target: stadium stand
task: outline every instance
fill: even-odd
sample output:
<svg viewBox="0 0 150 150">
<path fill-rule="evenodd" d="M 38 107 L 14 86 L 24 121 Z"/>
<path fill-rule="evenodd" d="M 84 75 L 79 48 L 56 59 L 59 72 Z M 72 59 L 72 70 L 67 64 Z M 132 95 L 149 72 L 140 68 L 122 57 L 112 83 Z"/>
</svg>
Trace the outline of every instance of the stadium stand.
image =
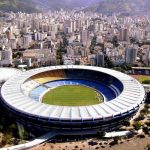
<svg viewBox="0 0 150 150">
<path fill-rule="evenodd" d="M 47 88 L 41 85 L 41 86 L 36 87 L 35 89 L 30 92 L 29 96 L 34 99 L 34 100 L 39 101 L 39 98 L 41 94 L 47 90 Z"/>
<path fill-rule="evenodd" d="M 88 66 L 77 66 L 71 65 L 69 66 L 56 66 L 41 68 L 36 69 L 21 73 L 14 76 L 10 79 L 2 86 L 1 91 L 2 104 L 8 109 L 11 115 L 24 125 L 31 127 L 38 128 L 39 130 L 43 129 L 47 130 L 51 129 L 59 131 L 81 131 L 85 130 L 90 131 L 95 130 L 108 131 L 113 130 L 121 126 L 124 120 L 131 118 L 138 110 L 141 105 L 144 101 L 146 96 L 143 86 L 137 81 L 131 77 L 127 75 L 117 71 L 104 68 Z M 54 87 L 61 86 L 64 85 L 83 85 L 88 86 L 94 88 L 102 93 L 109 101 L 96 105 L 71 107 L 65 106 L 57 106 L 49 105 L 42 103 L 38 101 L 40 95 L 48 89 Z"/>
<path fill-rule="evenodd" d="M 42 84 L 50 81 L 57 80 L 65 78 L 65 74 L 63 70 L 53 70 L 55 71 L 50 71 L 41 73 L 36 75 L 32 77 L 31 76 L 32 80 L 34 80 L 39 83 Z"/>
<path fill-rule="evenodd" d="M 28 79 L 25 83 L 21 85 L 21 88 L 23 92 L 26 96 L 28 96 L 31 90 L 32 90 L 36 87 L 40 85 L 39 83 L 31 79 Z"/>
</svg>

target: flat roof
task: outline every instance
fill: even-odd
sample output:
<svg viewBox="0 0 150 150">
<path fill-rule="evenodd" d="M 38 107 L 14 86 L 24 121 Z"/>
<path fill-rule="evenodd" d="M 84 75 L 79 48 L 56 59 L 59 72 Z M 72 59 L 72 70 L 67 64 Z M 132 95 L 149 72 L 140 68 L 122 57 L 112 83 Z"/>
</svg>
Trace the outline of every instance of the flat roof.
<svg viewBox="0 0 150 150">
<path fill-rule="evenodd" d="M 150 70 L 150 67 L 132 67 L 132 69 L 137 69 L 146 70 Z"/>
</svg>

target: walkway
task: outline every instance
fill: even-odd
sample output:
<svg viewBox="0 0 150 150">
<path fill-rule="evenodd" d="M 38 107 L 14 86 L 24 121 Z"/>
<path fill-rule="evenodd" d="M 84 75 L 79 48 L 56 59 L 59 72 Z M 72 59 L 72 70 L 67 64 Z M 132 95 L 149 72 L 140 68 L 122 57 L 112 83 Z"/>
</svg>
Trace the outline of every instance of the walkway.
<svg viewBox="0 0 150 150">
<path fill-rule="evenodd" d="M 50 132 L 36 139 L 34 139 L 34 140 L 27 143 L 14 146 L 5 148 L 1 148 L 1 150 L 22 150 L 32 148 L 36 146 L 46 142 L 53 137 L 57 135 L 57 133 L 55 132 Z"/>
<path fill-rule="evenodd" d="M 103 137 L 107 138 L 118 137 L 126 136 L 132 133 L 129 131 L 119 131 L 117 132 L 107 132 L 105 136 Z"/>
</svg>

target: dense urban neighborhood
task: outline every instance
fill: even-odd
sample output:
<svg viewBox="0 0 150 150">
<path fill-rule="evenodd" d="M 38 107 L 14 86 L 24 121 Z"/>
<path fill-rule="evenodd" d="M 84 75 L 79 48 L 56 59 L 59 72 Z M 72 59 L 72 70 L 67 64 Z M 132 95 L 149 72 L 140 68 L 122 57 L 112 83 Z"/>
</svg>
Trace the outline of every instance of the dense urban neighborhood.
<svg viewBox="0 0 150 150">
<path fill-rule="evenodd" d="M 44 66 L 64 64 L 65 65 L 69 64 L 82 65 L 103 66 L 107 67 L 122 66 L 126 64 L 129 66 L 148 66 L 150 59 L 150 20 L 147 16 L 139 17 L 125 17 L 115 14 L 111 16 L 102 15 L 102 14 L 71 11 L 60 10 L 62 11 L 58 11 L 43 13 L 38 13 L 28 14 L 19 12 L 17 13 L 0 13 L 1 18 L 0 27 L 1 38 L 0 41 L 0 66 L 12 66 L 17 67 L 20 65 L 27 65 L 27 68 L 31 68 Z"/>
</svg>

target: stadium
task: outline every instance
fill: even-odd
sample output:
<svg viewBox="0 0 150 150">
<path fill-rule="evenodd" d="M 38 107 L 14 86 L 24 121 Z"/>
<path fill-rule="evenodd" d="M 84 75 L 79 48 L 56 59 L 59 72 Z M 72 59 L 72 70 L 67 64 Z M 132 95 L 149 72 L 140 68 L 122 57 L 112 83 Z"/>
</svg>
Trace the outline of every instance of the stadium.
<svg viewBox="0 0 150 150">
<path fill-rule="evenodd" d="M 142 85 L 138 81 L 127 75 L 117 71 L 99 67 L 85 66 L 80 66 L 70 65 L 68 66 L 54 66 L 35 69 L 30 70 L 25 72 L 18 72 L 13 76 L 10 77 L 3 85 L 1 89 L 1 95 L 2 103 L 5 107 L 16 120 L 20 123 L 31 128 L 31 127 L 48 131 L 49 130 L 60 131 L 77 132 L 84 131 L 88 133 L 88 131 L 110 131 L 114 130 L 118 128 L 122 125 L 125 120 L 132 118 L 134 114 L 138 111 L 141 105 L 144 101 L 146 97 L 144 89 Z M 6 71 L 1 75 L 5 77 Z"/>
</svg>

